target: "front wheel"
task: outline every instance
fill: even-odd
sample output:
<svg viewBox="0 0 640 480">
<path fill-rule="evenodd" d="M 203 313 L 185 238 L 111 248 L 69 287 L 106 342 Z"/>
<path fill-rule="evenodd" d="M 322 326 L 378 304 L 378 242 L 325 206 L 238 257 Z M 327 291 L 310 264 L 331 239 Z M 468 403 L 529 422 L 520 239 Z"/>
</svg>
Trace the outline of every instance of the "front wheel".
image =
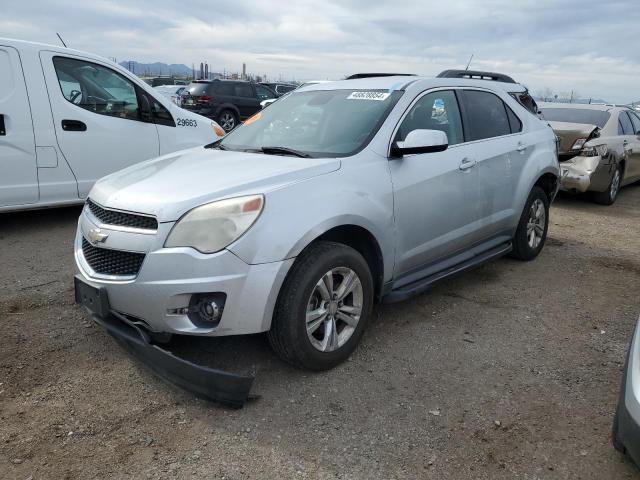
<svg viewBox="0 0 640 480">
<path fill-rule="evenodd" d="M 542 188 L 535 186 L 531 191 L 526 203 L 513 239 L 513 248 L 511 256 L 520 260 L 527 261 L 532 260 L 537 257 L 544 245 L 547 236 L 549 216 L 549 200 L 546 194 Z"/>
<path fill-rule="evenodd" d="M 274 314 L 272 326 L 268 336 L 272 348 L 284 360 L 296 366 L 312 370 L 326 370 L 334 367 L 348 358 L 355 348 L 371 315 L 374 294 L 372 277 L 368 264 L 359 252 L 345 245 L 331 242 L 318 242 L 307 248 L 294 264 L 283 285 Z"/>
</svg>

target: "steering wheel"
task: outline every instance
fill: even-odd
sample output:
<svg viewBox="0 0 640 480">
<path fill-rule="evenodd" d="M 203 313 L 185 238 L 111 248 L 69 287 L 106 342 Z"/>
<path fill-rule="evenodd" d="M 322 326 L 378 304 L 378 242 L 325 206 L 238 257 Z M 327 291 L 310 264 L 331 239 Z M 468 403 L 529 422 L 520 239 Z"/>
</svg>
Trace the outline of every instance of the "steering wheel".
<svg viewBox="0 0 640 480">
<path fill-rule="evenodd" d="M 77 100 L 82 94 L 82 92 L 78 90 L 72 90 L 70 93 L 70 102 L 76 104 L 80 103 L 81 102 L 76 102 L 76 98 Z"/>
</svg>

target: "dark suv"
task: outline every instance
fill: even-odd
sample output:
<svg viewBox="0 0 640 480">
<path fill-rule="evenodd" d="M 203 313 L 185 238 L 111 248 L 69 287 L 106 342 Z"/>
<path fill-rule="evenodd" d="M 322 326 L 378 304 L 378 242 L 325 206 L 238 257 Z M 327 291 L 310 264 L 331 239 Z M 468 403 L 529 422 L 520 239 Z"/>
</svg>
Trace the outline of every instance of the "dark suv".
<svg viewBox="0 0 640 480">
<path fill-rule="evenodd" d="M 251 116 L 261 110 L 260 101 L 278 97 L 276 93 L 264 85 L 238 80 L 214 80 L 212 81 L 194 81 L 182 92 L 182 107 L 215 120 L 227 133 L 237 126 L 239 122 Z"/>
</svg>

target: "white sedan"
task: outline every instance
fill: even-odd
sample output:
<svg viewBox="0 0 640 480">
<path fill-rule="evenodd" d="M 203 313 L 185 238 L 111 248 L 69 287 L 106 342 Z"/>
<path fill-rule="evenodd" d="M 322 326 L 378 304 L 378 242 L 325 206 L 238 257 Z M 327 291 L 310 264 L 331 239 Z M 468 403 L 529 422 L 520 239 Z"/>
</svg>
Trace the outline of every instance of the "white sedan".
<svg viewBox="0 0 640 480">
<path fill-rule="evenodd" d="M 153 88 L 163 95 L 171 99 L 172 102 L 179 106 L 181 105 L 181 95 L 184 90 L 186 86 L 184 85 L 160 85 Z"/>
</svg>

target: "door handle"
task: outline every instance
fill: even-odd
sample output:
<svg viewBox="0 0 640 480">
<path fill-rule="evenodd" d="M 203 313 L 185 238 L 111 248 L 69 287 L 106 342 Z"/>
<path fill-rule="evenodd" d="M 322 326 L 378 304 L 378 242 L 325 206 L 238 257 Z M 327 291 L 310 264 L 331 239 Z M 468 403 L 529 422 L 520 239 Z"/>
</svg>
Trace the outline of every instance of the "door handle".
<svg viewBox="0 0 640 480">
<path fill-rule="evenodd" d="M 522 152 L 526 150 L 528 146 L 521 142 L 519 142 L 516 149 L 518 152 Z"/>
<path fill-rule="evenodd" d="M 6 129 L 5 125 L 4 114 L 0 114 L 0 136 L 5 136 L 6 134 Z"/>
<path fill-rule="evenodd" d="M 64 119 L 66 120 L 62 120 L 61 125 L 62 125 L 62 129 L 66 131 L 86 131 L 87 127 L 85 123 L 81 121 L 76 120 L 72 120 Z"/>
<path fill-rule="evenodd" d="M 461 162 L 459 166 L 459 169 L 463 171 L 467 170 L 475 166 L 477 162 L 475 159 L 464 158 Z"/>
</svg>

